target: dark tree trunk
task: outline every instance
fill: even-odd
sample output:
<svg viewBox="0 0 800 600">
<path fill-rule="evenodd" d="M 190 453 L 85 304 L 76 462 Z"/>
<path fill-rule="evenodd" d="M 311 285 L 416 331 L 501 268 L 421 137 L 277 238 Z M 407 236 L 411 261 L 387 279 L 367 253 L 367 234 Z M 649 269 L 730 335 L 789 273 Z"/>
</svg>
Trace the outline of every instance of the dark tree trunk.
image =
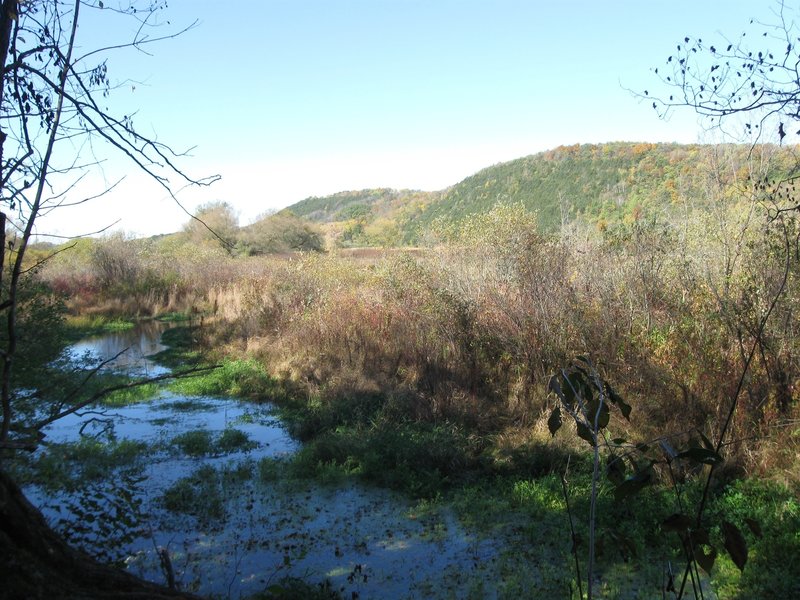
<svg viewBox="0 0 800 600">
<path fill-rule="evenodd" d="M 100 564 L 87 555 L 70 547 L 48 526 L 40 512 L 28 501 L 13 480 L 0 469 L 0 599 L 68 599 L 73 600 L 114 598 L 152 600 L 198 597 L 168 589 L 140 579 L 124 571 Z"/>
</svg>

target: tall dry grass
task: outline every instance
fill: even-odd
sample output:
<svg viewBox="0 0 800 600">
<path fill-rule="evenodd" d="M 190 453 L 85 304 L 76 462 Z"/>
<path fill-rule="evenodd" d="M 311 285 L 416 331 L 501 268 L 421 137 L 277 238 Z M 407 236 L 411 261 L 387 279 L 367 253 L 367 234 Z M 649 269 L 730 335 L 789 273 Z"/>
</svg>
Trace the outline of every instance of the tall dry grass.
<svg viewBox="0 0 800 600">
<path fill-rule="evenodd" d="M 796 225 L 788 221 L 789 232 L 778 228 L 757 205 L 750 203 L 728 208 L 724 221 L 709 210 L 688 212 L 682 217 L 644 217 L 603 230 L 572 225 L 559 236 L 541 236 L 533 218 L 518 207 L 501 206 L 460 226 L 439 231 L 440 245 L 422 250 L 234 259 L 206 248 L 137 246 L 132 240 L 110 240 L 105 252 L 87 251 L 83 260 L 46 270 L 42 277 L 71 294 L 73 310 L 143 314 L 193 310 L 207 315 L 209 343 L 227 352 L 257 356 L 276 374 L 321 403 L 369 395 L 382 397 L 388 413 L 416 420 L 460 423 L 478 432 L 496 432 L 536 425 L 548 407 L 547 383 L 552 374 L 574 356 L 587 353 L 635 408 L 632 423 L 618 426 L 641 439 L 701 429 L 711 438 L 725 417 L 749 347 L 756 342 L 757 351 L 734 427 L 732 448 L 747 469 L 791 469 L 797 466 L 800 373 L 797 304 L 798 256 L 790 253 L 788 284 L 763 335 L 756 339 L 758 323 L 778 290 L 785 258 L 785 240 L 796 242 Z M 104 264 L 116 252 L 129 263 L 117 278 L 104 277 Z"/>
</svg>

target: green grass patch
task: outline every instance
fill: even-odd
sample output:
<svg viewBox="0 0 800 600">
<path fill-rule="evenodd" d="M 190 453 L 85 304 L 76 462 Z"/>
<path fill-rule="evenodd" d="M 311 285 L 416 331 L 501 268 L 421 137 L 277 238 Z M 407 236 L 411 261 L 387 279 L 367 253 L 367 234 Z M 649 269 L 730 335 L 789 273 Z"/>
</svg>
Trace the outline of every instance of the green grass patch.
<svg viewBox="0 0 800 600">
<path fill-rule="evenodd" d="M 184 368 L 197 365 L 202 362 L 203 356 L 199 346 L 194 338 L 195 332 L 190 326 L 179 325 L 165 330 L 161 336 L 161 342 L 168 348 L 148 358 L 160 364 L 171 369 Z"/>
<path fill-rule="evenodd" d="M 180 434 L 172 439 L 172 444 L 176 446 L 185 454 L 196 457 L 205 456 L 212 454 L 214 446 L 211 432 L 207 430 L 196 430 Z"/>
<path fill-rule="evenodd" d="M 215 437 L 210 430 L 202 429 L 186 432 L 172 438 L 172 444 L 178 448 L 185 454 L 193 457 L 226 455 L 237 452 L 248 451 L 259 445 L 251 440 L 245 432 L 232 428 L 228 428 Z"/>
<path fill-rule="evenodd" d="M 729 521 L 742 532 L 748 547 L 748 560 L 741 574 L 723 550 L 712 571 L 714 587 L 721 598 L 800 598 L 800 496 L 797 491 L 775 482 L 752 479 L 733 482 L 718 494 L 711 503 L 708 511 L 709 521 L 712 525 L 712 535 L 716 536 L 719 549 L 724 545 L 720 528 L 722 521 Z"/>
<path fill-rule="evenodd" d="M 209 465 L 202 466 L 186 477 L 180 479 L 164 491 L 161 497 L 161 504 L 169 511 L 194 517 L 203 526 L 211 526 L 224 522 L 227 515 L 226 505 L 233 497 L 241 495 L 242 486 L 253 478 L 254 466 L 252 461 L 245 461 L 234 465 L 230 465 L 217 469 Z"/>
<path fill-rule="evenodd" d="M 270 400 L 282 394 L 282 390 L 275 380 L 270 376 L 263 364 L 255 360 L 226 360 L 220 367 L 196 376 L 177 380 L 170 384 L 170 389 L 176 393 L 189 396 L 233 396 L 258 400 Z"/>
<path fill-rule="evenodd" d="M 273 457 L 263 457 L 258 462 L 256 466 L 259 480 L 265 483 L 274 483 L 286 479 L 288 474 L 287 463 L 285 460 Z"/>
<path fill-rule="evenodd" d="M 254 448 L 256 444 L 250 440 L 248 435 L 243 431 L 232 428 L 226 428 L 216 441 L 215 446 L 223 454 L 247 450 Z"/>
<path fill-rule="evenodd" d="M 133 404 L 151 401 L 158 396 L 161 390 L 159 384 L 155 383 L 141 385 L 126 389 L 113 392 L 109 394 L 102 399 L 102 404 L 106 406 L 115 407 L 121 407 Z"/>
<path fill-rule="evenodd" d="M 170 323 L 183 323 L 191 321 L 191 316 L 189 313 L 181 312 L 172 312 L 168 313 L 165 313 L 157 316 L 155 320 Z"/>
<path fill-rule="evenodd" d="M 435 425 L 412 422 L 403 422 L 370 428 L 342 427 L 319 435 L 306 443 L 293 459 L 291 469 L 296 476 L 335 479 L 343 476 L 358 475 L 376 484 L 405 492 L 414 497 L 433 497 L 465 478 L 474 475 L 481 470 L 481 460 L 471 438 L 454 425 Z"/>
<path fill-rule="evenodd" d="M 219 473 L 212 466 L 203 466 L 187 477 L 182 478 L 165 490 L 161 498 L 164 508 L 170 511 L 195 517 L 204 525 L 223 520 L 225 516 L 225 503 Z"/>
<path fill-rule="evenodd" d="M 265 591 L 251 596 L 248 596 L 246 600 L 340 600 L 342 597 L 340 593 L 334 589 L 330 581 L 326 580 L 322 583 L 314 584 L 292 577 L 284 577 L 268 586 Z"/>
<path fill-rule="evenodd" d="M 177 412 L 188 412 L 207 411 L 212 409 L 214 405 L 209 402 L 198 399 L 183 399 L 170 402 L 164 405 L 164 407 Z"/>
<path fill-rule="evenodd" d="M 115 318 L 111 318 L 100 315 L 78 315 L 74 316 L 68 316 L 65 321 L 65 329 L 68 340 L 73 342 L 87 337 L 101 335 L 106 333 L 130 330 L 135 327 L 135 321 L 127 319 Z"/>
<path fill-rule="evenodd" d="M 77 389 L 77 393 L 73 399 L 75 405 L 84 402 L 107 389 L 135 382 L 137 378 L 111 371 L 99 371 L 86 381 L 86 371 L 76 370 L 61 370 L 51 372 L 50 376 L 40 389 L 41 395 L 48 401 L 58 402 L 67 393 Z M 96 404 L 112 407 L 120 407 L 142 402 L 150 401 L 159 395 L 161 388 L 157 383 L 149 383 L 118 390 L 104 395 L 99 398 Z"/>
<path fill-rule="evenodd" d="M 28 483 L 41 485 L 50 490 L 59 490 L 74 491 L 87 483 L 113 479 L 120 473 L 124 472 L 129 474 L 140 471 L 143 467 L 145 458 L 152 450 L 148 444 L 139 441 L 125 440 L 107 442 L 86 438 L 77 442 L 47 445 L 46 451 L 27 461 L 25 466 L 16 473 L 17 480 L 22 484 Z"/>
</svg>

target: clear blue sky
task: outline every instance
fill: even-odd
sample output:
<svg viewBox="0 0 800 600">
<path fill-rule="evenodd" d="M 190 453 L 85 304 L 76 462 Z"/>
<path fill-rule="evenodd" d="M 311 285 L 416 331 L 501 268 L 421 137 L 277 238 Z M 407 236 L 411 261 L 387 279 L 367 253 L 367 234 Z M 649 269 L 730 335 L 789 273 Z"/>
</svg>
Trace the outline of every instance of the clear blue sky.
<svg viewBox="0 0 800 600">
<path fill-rule="evenodd" d="M 220 173 L 224 179 L 206 191 L 183 190 L 178 197 L 190 208 L 216 199 L 232 203 L 245 224 L 266 210 L 280 208 L 306 197 L 368 187 L 442 189 L 487 166 L 564 144 L 613 141 L 703 141 L 694 115 L 678 113 L 668 123 L 659 120 L 648 104 L 637 101 L 625 88 L 659 90 L 652 68 L 660 66 L 684 35 L 718 41 L 724 34 L 735 39 L 754 16 L 767 21 L 775 5 L 769 1 L 703 0 L 547 0 L 243 0 L 227 3 L 208 0 L 172 0 L 161 18 L 177 28 L 199 21 L 193 30 L 151 48 L 152 56 L 118 52 L 109 58 L 109 73 L 116 82 L 130 80 L 112 94 L 110 109 L 136 113 L 137 127 L 180 149 L 194 146 L 193 157 L 180 163 L 193 175 Z M 131 172 L 124 185 L 108 196 L 42 225 L 73 235 L 120 219 L 119 228 L 140 234 L 176 231 L 186 219 L 157 188 Z M 127 36 L 126 30 L 92 20 L 83 23 L 78 38 L 85 48 Z M 105 174 L 109 179 L 132 170 L 111 160 Z"/>
</svg>

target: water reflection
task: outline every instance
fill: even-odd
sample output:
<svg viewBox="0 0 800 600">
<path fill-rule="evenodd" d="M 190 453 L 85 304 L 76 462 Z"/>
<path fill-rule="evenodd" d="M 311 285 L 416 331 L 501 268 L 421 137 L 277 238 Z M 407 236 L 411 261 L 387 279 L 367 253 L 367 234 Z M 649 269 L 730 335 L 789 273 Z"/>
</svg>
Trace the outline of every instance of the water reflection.
<svg viewBox="0 0 800 600">
<path fill-rule="evenodd" d="M 92 515 L 91 534 L 102 530 L 101 521 L 113 531 L 120 519 L 119 506 L 125 504 L 136 517 L 135 535 L 117 547 L 131 571 L 155 582 L 165 580 L 156 547 L 167 547 L 181 588 L 225 598 L 237 598 L 259 592 L 285 575 L 316 581 L 329 580 L 344 597 L 374 598 L 439 597 L 495 596 L 482 582 L 492 580 L 504 542 L 479 538 L 465 531 L 447 507 L 419 512 L 412 502 L 395 493 L 350 482 L 325 486 L 316 481 L 291 478 L 287 459 L 300 448 L 272 413 L 271 406 L 221 398 L 179 396 L 165 391 L 151 402 L 116 408 L 93 407 L 59 420 L 46 429 L 47 439 L 58 453 L 59 443 L 75 442 L 88 434 L 144 444 L 141 456 L 109 474 L 86 482 L 88 486 L 54 492 L 36 484 L 26 487 L 26 494 L 60 529 L 86 527 L 86 514 Z M 158 340 L 166 325 L 149 321 L 134 329 L 85 340 L 70 349 L 75 358 L 88 354 L 97 362 L 129 349 L 107 367 L 152 376 L 165 371 L 146 357 L 165 348 Z M 245 434 L 251 444 L 246 448 L 195 454 L 180 449 L 175 439 L 190 432 L 206 431 L 212 442 L 233 428 Z M 193 506 L 197 501 L 207 509 L 169 511 L 163 498 L 170 488 L 179 500 Z M 102 549 L 100 537 L 88 539 L 88 548 Z M 212 511 L 204 519 L 202 510 Z"/>
<path fill-rule="evenodd" d="M 96 365 L 108 361 L 104 368 L 123 371 L 135 376 L 155 376 L 167 373 L 168 369 L 158 365 L 147 358 L 167 348 L 160 342 L 161 334 L 171 325 L 158 321 L 152 320 L 139 322 L 132 328 L 85 339 L 71 346 L 68 351 L 75 361 L 88 360 L 90 365 Z"/>
</svg>

